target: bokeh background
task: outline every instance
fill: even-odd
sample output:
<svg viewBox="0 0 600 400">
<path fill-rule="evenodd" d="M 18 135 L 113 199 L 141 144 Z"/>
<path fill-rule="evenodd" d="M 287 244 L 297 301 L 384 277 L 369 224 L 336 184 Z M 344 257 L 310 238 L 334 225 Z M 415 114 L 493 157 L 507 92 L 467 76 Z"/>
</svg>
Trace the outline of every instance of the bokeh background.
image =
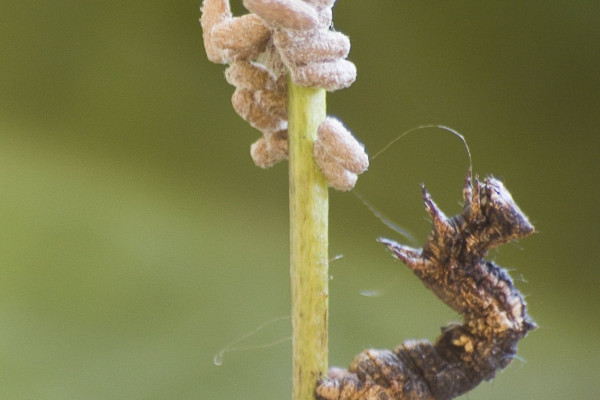
<svg viewBox="0 0 600 400">
<path fill-rule="evenodd" d="M 0 397 L 4 399 L 290 399 L 290 343 L 259 347 L 290 336 L 289 321 L 275 319 L 289 314 L 287 164 L 263 171 L 252 164 L 248 146 L 260 136 L 234 113 L 229 103 L 233 89 L 223 80 L 223 66 L 210 64 L 205 58 L 199 23 L 199 1 L 35 1 L 1 1 L 0 38 Z M 600 395 L 600 232 L 599 228 L 600 2 L 363 1 L 339 0 L 334 13 L 335 28 L 350 35 L 359 76 L 353 87 L 328 96 L 329 113 L 340 116 L 373 154 L 401 133 L 422 124 L 445 124 L 462 132 L 470 144 L 476 174 L 501 177 L 540 233 L 492 252 L 491 257 L 511 271 L 540 327 L 519 344 L 519 359 L 492 381 L 463 396 L 469 399 L 597 399 Z M 460 212 L 461 189 L 468 162 L 460 141 L 439 129 L 406 136 L 373 162 L 369 172 L 359 179 L 358 191 L 392 220 L 414 234 L 414 243 L 383 226 L 353 194 L 331 192 L 330 253 L 344 257 L 331 263 L 330 363 L 344 366 L 366 347 L 391 348 L 407 338 L 436 338 L 440 326 L 459 318 L 423 287 L 401 263 L 394 261 L 374 239 L 382 235 L 419 246 L 430 229 L 420 198 L 419 183 L 425 182 L 440 206 L 450 215 Z M 260 348 L 224 353 L 220 367 L 212 359 L 222 349 L 268 321 L 271 325 L 236 345 Z M 235 12 L 242 13 L 241 1 L 234 1 Z"/>
</svg>

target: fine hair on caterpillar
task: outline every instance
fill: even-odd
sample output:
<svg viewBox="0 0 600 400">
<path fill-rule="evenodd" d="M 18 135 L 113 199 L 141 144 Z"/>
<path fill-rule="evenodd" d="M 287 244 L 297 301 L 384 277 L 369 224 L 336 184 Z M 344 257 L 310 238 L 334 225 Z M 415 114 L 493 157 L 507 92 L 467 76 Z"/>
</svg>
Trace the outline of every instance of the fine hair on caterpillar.
<svg viewBox="0 0 600 400">
<path fill-rule="evenodd" d="M 469 169 L 472 170 L 472 158 L 470 150 L 466 140 L 463 135 L 454 129 L 444 125 L 436 124 L 425 124 L 410 129 L 402 133 L 397 136 L 381 149 L 375 153 L 371 156 L 371 160 L 375 159 L 381 155 L 397 142 L 408 135 L 417 132 L 427 129 L 439 129 L 449 133 L 455 136 L 460 139 L 463 144 L 469 160 Z"/>
<path fill-rule="evenodd" d="M 389 142 L 382 148 L 373 154 L 370 158 L 372 164 L 375 159 L 383 154 L 391 148 L 396 143 L 410 134 L 423 132 L 424 130 L 431 129 L 437 129 L 450 134 L 458 138 L 463 145 L 469 162 L 469 171 L 472 171 L 472 157 L 470 149 L 464 136 L 456 130 L 447 126 L 438 124 L 423 124 L 415 127 L 401 133 Z M 416 239 L 410 232 L 393 221 L 385 215 L 369 201 L 356 188 L 352 192 L 357 199 L 370 210 L 373 215 L 389 228 L 399 234 L 412 243 L 416 243 Z"/>
</svg>

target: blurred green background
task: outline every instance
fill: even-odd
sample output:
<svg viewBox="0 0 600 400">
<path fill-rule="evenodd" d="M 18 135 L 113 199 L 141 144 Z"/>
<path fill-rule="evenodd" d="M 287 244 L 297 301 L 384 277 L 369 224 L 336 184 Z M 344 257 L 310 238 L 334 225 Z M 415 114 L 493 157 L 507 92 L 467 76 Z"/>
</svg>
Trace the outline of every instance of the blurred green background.
<svg viewBox="0 0 600 400">
<path fill-rule="evenodd" d="M 233 89 L 223 80 L 223 67 L 206 61 L 199 23 L 199 1 L 3 1 L 0 16 L 0 231 L 0 398 L 10 399 L 290 399 L 290 342 L 254 350 L 225 353 L 222 366 L 212 364 L 215 353 L 267 321 L 289 314 L 287 172 L 285 162 L 265 171 L 252 165 L 248 146 L 260 136 L 234 113 L 229 103 Z M 491 383 L 483 383 L 465 399 L 597 399 L 600 395 L 599 145 L 600 109 L 600 2 L 363 1 L 339 0 L 334 13 L 335 28 L 350 35 L 353 47 L 350 57 L 360 72 L 353 87 L 328 96 L 328 113 L 338 115 L 373 154 L 399 134 L 420 124 L 446 124 L 464 133 L 471 147 L 475 172 L 501 178 L 540 233 L 492 252 L 491 257 L 511 271 L 540 327 L 519 344 L 519 358 Z M 381 224 L 352 194 L 331 192 L 330 253 L 345 257 L 331 263 L 330 364 L 344 366 L 366 347 L 390 348 L 409 338 L 436 338 L 440 326 L 458 318 L 374 240 L 381 235 L 407 241 Z M 424 181 L 440 206 L 451 216 L 459 211 L 462 184 L 468 162 L 459 140 L 442 131 L 430 130 L 408 136 L 373 161 L 369 172 L 359 179 L 358 191 L 385 214 L 414 235 L 419 246 L 430 229 L 421 203 L 419 183 Z M 277 321 L 239 345 L 257 347 L 290 335 L 288 321 Z M 243 13 L 240 0 L 233 7 Z"/>
</svg>

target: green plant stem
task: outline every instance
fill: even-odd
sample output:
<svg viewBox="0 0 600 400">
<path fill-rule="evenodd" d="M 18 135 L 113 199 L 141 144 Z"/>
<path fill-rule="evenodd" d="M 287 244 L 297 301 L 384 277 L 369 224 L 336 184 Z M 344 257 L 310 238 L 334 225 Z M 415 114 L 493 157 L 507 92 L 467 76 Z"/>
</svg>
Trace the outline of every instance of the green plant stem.
<svg viewBox="0 0 600 400">
<path fill-rule="evenodd" d="M 328 183 L 319 170 L 314 160 L 313 147 L 319 125 L 325 118 L 325 90 L 299 87 L 288 81 L 289 182 L 290 208 L 290 248 L 292 303 L 293 389 L 293 400 L 313 400 L 317 379 L 327 372 L 328 346 L 327 332 L 328 318 Z"/>
</svg>

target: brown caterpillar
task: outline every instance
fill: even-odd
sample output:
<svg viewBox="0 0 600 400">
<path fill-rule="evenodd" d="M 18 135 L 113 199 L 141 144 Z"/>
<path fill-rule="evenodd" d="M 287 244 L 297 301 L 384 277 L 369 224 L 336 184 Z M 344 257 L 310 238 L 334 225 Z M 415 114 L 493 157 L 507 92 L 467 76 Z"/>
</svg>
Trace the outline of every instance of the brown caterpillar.
<svg viewBox="0 0 600 400">
<path fill-rule="evenodd" d="M 348 369 L 331 368 L 327 378 L 319 381 L 316 391 L 317 398 L 324 400 L 445 400 L 454 398 L 471 390 L 484 380 L 491 380 L 498 371 L 507 366 L 516 354 L 518 341 L 536 326 L 527 313 L 525 302 L 506 270 L 483 258 L 489 249 L 533 233 L 534 228 L 501 182 L 493 178 L 486 178 L 481 184 L 476 178 L 473 186 L 469 169 L 463 193 L 464 208 L 461 214 L 448 219 L 437 206 L 423 186 L 423 192 L 425 207 L 432 220 L 433 229 L 422 249 L 411 248 L 383 238 L 378 239 L 401 260 L 445 303 L 463 315 L 463 323 L 446 326 L 434 344 L 427 341 L 407 341 L 393 350 L 367 350 L 357 356 Z"/>
</svg>

